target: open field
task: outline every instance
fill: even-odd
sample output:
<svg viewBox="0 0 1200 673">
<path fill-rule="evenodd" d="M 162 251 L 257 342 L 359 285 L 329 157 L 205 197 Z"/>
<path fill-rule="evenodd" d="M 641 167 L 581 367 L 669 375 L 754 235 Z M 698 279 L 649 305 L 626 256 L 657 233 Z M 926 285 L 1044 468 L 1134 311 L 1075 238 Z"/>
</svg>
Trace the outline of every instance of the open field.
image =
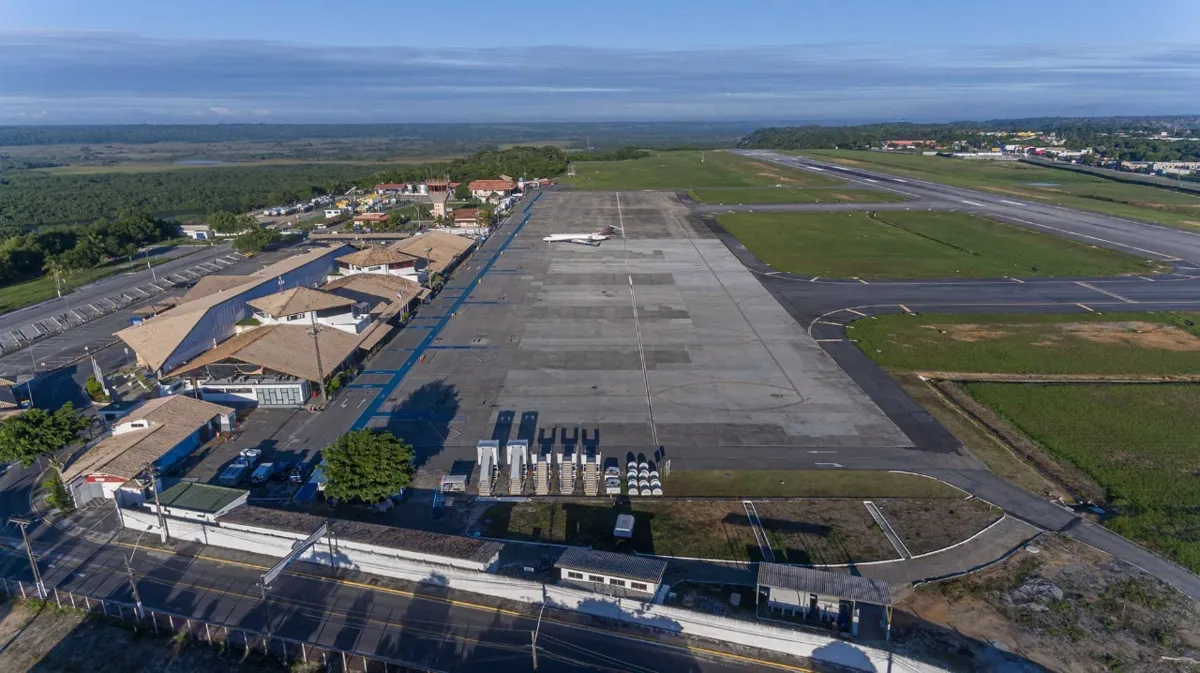
<svg viewBox="0 0 1200 673">
<path fill-rule="evenodd" d="M 805 150 L 789 152 L 885 172 L 963 187 L 981 189 L 994 193 L 1055 203 L 1069 207 L 1185 227 L 1200 227 L 1200 197 L 1167 189 L 1123 183 L 1085 174 L 1011 161 L 966 160 L 877 152 L 838 150 Z"/>
<path fill-rule="evenodd" d="M 571 178 L 562 178 L 562 182 L 577 189 L 598 190 L 677 190 L 708 188 L 745 188 L 783 185 L 792 188 L 831 187 L 845 183 L 811 173 L 756 161 L 725 152 L 678 151 L 662 153 L 639 159 L 613 162 L 578 162 L 573 164 L 577 175 Z"/>
<path fill-rule="evenodd" d="M 52 276 L 45 275 L 37 278 L 0 287 L 0 313 L 11 311 L 49 299 L 57 297 L 56 284 Z M 61 287 L 64 297 L 72 289 L 121 273 L 145 270 L 146 259 L 139 259 L 132 264 L 122 259 L 74 274 L 61 280 Z M 170 260 L 165 256 L 157 256 L 149 259 L 150 265 L 155 266 Z M 62 311 L 67 310 L 65 303 Z"/>
<path fill-rule="evenodd" d="M 734 213 L 719 216 L 718 221 L 764 262 L 781 271 L 825 277 L 894 278 L 967 277 L 1092 276 L 1153 271 L 1158 267 L 1140 258 L 1033 231 L 1029 229 L 953 212 L 909 211 L 880 213 L 874 219 L 867 213 Z"/>
<path fill-rule="evenodd" d="M 921 586 L 897 602 L 893 639 L 897 652 L 946 666 L 951 671 L 1030 671 L 1026 661 L 1005 665 L 1017 658 L 1004 652 L 1015 652 L 1049 670 L 1077 673 L 1107 671 L 1181 673 L 1194 670 L 1194 665 L 1162 658 L 1192 656 L 1200 641 L 1196 607 L 1190 599 L 1131 566 L 1063 536 L 1043 534 L 1033 542 L 1040 551 L 1036 555 L 1021 551 L 995 566 L 966 577 Z"/>
<path fill-rule="evenodd" d="M 554 543 L 661 555 L 745 561 L 763 560 L 741 500 L 632 500 L 611 506 L 586 500 L 543 500 L 520 503 L 498 503 L 488 508 L 479 523 L 482 536 Z M 761 500 L 754 504 L 776 559 L 787 563 L 840 565 L 894 559 L 897 554 L 860 499 L 829 499 Z M 901 525 L 896 531 L 923 551 L 944 547 L 972 536 L 998 516 L 985 503 L 960 499 L 897 499 L 880 501 Z M 612 534 L 618 514 L 631 513 L 636 521 L 632 540 L 615 539 Z"/>
<path fill-rule="evenodd" d="M 1200 316 L 1192 313 L 1122 313 L 1118 316 L 1083 312 L 1079 314 L 1026 314 L 918 315 L 898 314 L 862 319 L 853 323 L 853 335 L 861 349 L 879 364 L 892 370 L 913 371 L 1052 374 L 1129 374 L 1162 375 L 1200 374 L 1200 329 L 1195 326 Z"/>
<path fill-rule="evenodd" d="M 1200 405 L 1200 386 L 1181 384 L 1087 385 L 1053 385 L 990 383 L 965 383 L 966 390 L 1045 448 L 1053 456 L 1076 466 L 1106 489 L 1108 506 L 1116 511 L 1103 522 L 1110 528 L 1140 542 L 1195 571 L 1200 571 L 1200 483 L 1195 476 L 1200 469 L 1200 418 L 1195 414 Z"/>
<path fill-rule="evenodd" d="M 910 474 L 860 470 L 751 470 L 680 470 L 663 479 L 664 488 L 670 495 L 678 497 L 698 496 L 717 497 L 812 497 L 849 498 L 963 498 L 964 492 L 932 479 Z"/>
<path fill-rule="evenodd" d="M 896 193 L 873 190 L 845 189 L 840 191 L 829 189 L 802 189 L 771 187 L 762 188 L 698 189 L 690 191 L 691 197 L 699 202 L 713 204 L 768 204 L 791 203 L 833 203 L 846 202 L 879 203 L 904 201 L 905 197 Z"/>
</svg>

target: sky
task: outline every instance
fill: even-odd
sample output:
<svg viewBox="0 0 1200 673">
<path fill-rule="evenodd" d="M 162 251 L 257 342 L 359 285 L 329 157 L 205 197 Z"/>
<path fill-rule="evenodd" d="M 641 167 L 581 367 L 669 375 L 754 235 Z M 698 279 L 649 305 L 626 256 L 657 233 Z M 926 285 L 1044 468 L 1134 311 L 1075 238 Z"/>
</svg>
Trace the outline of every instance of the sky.
<svg viewBox="0 0 1200 673">
<path fill-rule="evenodd" d="M 394 0 L 206 0 L 198 3 L 131 0 L 0 0 L 0 124 L 274 122 L 279 123 L 735 120 L 845 122 L 891 120 L 936 121 L 1032 116 L 1200 114 L 1200 0 L 1056 0 L 608 0 L 604 2 L 459 0 L 443 3 Z"/>
</svg>

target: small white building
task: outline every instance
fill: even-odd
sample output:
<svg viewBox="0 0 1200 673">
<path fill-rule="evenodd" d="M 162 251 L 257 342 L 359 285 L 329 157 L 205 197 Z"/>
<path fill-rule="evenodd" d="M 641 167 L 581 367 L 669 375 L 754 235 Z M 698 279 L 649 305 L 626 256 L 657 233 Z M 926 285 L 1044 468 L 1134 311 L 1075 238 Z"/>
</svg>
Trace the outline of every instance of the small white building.
<svg viewBox="0 0 1200 673">
<path fill-rule="evenodd" d="M 353 334 L 360 334 L 371 322 L 370 308 L 351 299 L 330 293 L 304 287 L 299 287 L 248 301 L 247 305 L 253 309 L 252 317 L 263 325 L 305 325 L 314 324 L 329 327 Z"/>
<path fill-rule="evenodd" d="M 668 563 L 659 558 L 599 551 L 571 546 L 559 558 L 554 565 L 561 570 L 561 579 L 566 583 L 578 585 L 608 594 L 650 600 L 657 594 Z"/>
<path fill-rule="evenodd" d="M 888 584 L 881 580 L 839 572 L 833 572 L 804 567 L 764 562 L 759 564 L 757 583 L 757 605 L 774 614 L 837 627 L 840 633 L 882 640 L 889 639 L 891 615 L 893 601 Z"/>
<path fill-rule="evenodd" d="M 501 179 L 499 180 L 477 180 L 469 182 L 469 188 L 473 197 L 481 201 L 498 203 L 503 199 L 511 195 L 517 186 L 513 181 Z"/>
<path fill-rule="evenodd" d="M 206 223 L 188 223 L 179 225 L 182 235 L 195 240 L 209 240 L 213 238 L 213 232 L 210 225 Z"/>
<path fill-rule="evenodd" d="M 161 505 L 164 515 L 177 518 L 216 523 L 217 518 L 246 503 L 249 493 L 245 490 L 228 488 L 193 482 L 181 481 L 160 492 L 158 501 Z M 157 512 L 157 507 L 152 499 L 146 503 L 150 510 Z"/>
<path fill-rule="evenodd" d="M 112 435 L 92 446 L 63 470 L 63 481 L 72 492 L 77 507 L 97 497 L 117 498 L 125 505 L 138 505 L 143 499 L 143 485 L 132 481 L 144 471 L 147 465 L 163 470 L 170 468 L 221 431 L 231 431 L 235 423 L 235 409 L 180 395 L 147 400 L 119 420 L 112 428 Z"/>
<path fill-rule="evenodd" d="M 333 208 L 329 209 L 324 209 L 324 217 L 327 219 L 332 219 L 338 217 L 347 211 L 347 209 L 341 208 Z"/>
</svg>

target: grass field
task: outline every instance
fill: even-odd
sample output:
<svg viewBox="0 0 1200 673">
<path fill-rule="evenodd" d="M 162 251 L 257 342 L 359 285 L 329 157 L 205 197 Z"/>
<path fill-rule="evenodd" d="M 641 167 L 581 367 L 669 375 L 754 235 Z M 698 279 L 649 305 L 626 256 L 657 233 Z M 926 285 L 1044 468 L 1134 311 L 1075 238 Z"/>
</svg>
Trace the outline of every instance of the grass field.
<svg viewBox="0 0 1200 673">
<path fill-rule="evenodd" d="M 747 470 L 677 470 L 663 480 L 664 490 L 673 497 L 707 496 L 712 497 L 784 497 L 879 498 L 963 498 L 963 492 L 935 480 L 915 475 L 866 470 Z"/>
<path fill-rule="evenodd" d="M 829 189 L 802 189 L 771 187 L 761 188 L 705 189 L 693 189 L 690 194 L 696 201 L 712 204 L 769 204 L 792 203 L 835 203 L 842 202 L 885 203 L 902 201 L 906 198 L 896 193 L 872 190 L 846 189 L 840 191 Z"/>
<path fill-rule="evenodd" d="M 1122 183 L 1090 175 L 1011 161 L 973 161 L 878 152 L 835 150 L 804 150 L 790 153 L 828 159 L 865 168 L 964 187 L 982 189 L 993 193 L 1056 203 L 1064 206 L 1184 227 L 1200 227 L 1200 197 L 1155 187 Z"/>
<path fill-rule="evenodd" d="M 48 276 L 41 277 L 0 287 L 0 313 L 11 311 L 56 297 L 57 293 L 53 277 Z M 146 259 L 139 259 L 131 265 L 125 260 L 113 262 L 75 274 L 61 281 L 62 291 L 65 297 L 69 290 L 124 272 L 145 270 Z M 164 256 L 150 258 L 150 264 L 154 266 L 170 260 Z M 62 311 L 66 311 L 65 304 Z"/>
<path fill-rule="evenodd" d="M 573 164 L 577 176 L 560 179 L 565 184 L 569 184 L 578 189 L 603 190 L 678 190 L 712 188 L 743 188 L 770 187 L 778 184 L 793 188 L 816 188 L 837 186 L 845 183 L 808 172 L 751 160 L 726 152 L 679 151 L 662 153 L 639 159 L 613 162 L 580 162 Z"/>
<path fill-rule="evenodd" d="M 908 371 L 983 372 L 1041 374 L 1200 374 L 1200 329 L 1193 324 L 1200 321 L 1200 315 L 1189 313 L 1125 313 L 1115 314 L 1081 313 L 1073 314 L 984 314 L 962 315 L 928 314 L 915 315 L 899 314 L 862 319 L 853 323 L 852 335 L 864 352 L 886 368 Z"/>
<path fill-rule="evenodd" d="M 1200 467 L 1200 386 L 1177 384 L 1107 385 L 1043 385 L 1000 383 L 970 383 L 965 386 L 973 397 L 992 408 L 1040 444 L 1051 454 L 1080 468 L 1108 491 L 1107 502 L 1119 512 L 1105 521 L 1106 526 L 1149 547 L 1200 573 Z"/>
<path fill-rule="evenodd" d="M 634 551 L 651 554 L 757 562 L 763 558 L 741 500 L 634 500 L 614 506 L 585 500 L 534 501 L 522 503 L 497 503 L 488 508 L 479 524 L 482 536 L 573 545 L 613 551 Z M 777 559 L 791 563 L 818 564 L 844 564 L 894 559 L 896 552 L 859 499 L 765 500 L 754 503 L 768 541 Z M 973 535 L 999 514 L 983 502 L 964 500 L 960 491 L 955 498 L 878 500 L 881 505 L 896 515 L 899 533 L 922 549 L 931 545 L 947 546 Z M 618 540 L 612 535 L 617 515 L 630 512 L 636 520 L 632 540 Z"/>
<path fill-rule="evenodd" d="M 763 261 L 778 270 L 822 277 L 908 278 L 1068 276 L 1088 276 L 1151 272 L 1159 267 L 1140 258 L 1015 226 L 953 212 L 881 212 L 873 219 L 866 213 L 735 213 L 719 216 L 719 222 Z"/>
</svg>

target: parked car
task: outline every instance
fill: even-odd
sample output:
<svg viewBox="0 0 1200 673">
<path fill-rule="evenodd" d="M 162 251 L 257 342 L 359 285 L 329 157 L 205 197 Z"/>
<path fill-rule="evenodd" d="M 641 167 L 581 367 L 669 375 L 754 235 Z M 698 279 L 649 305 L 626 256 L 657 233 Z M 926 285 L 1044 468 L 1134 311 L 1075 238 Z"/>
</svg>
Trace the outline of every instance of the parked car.
<svg viewBox="0 0 1200 673">
<path fill-rule="evenodd" d="M 273 463 L 268 462 L 260 465 L 256 468 L 251 476 L 251 482 L 255 484 L 265 484 L 275 471 L 275 467 Z"/>
<path fill-rule="evenodd" d="M 303 483 L 305 474 L 303 466 L 299 464 L 295 464 L 287 471 L 287 477 L 289 482 L 295 484 Z"/>
</svg>

